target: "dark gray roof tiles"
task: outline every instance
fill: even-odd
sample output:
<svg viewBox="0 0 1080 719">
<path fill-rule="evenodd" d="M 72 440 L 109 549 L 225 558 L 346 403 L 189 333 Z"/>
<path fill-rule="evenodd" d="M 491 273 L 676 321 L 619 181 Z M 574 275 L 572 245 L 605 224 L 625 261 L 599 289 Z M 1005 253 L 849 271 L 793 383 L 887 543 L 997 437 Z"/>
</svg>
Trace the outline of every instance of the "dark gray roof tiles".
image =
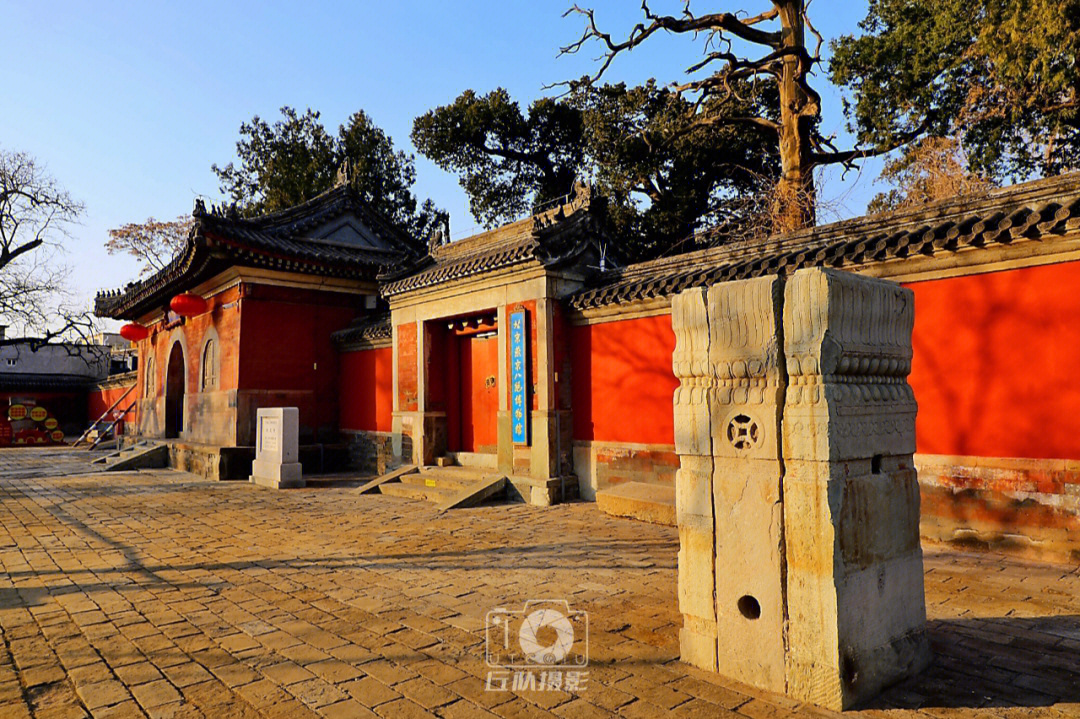
<svg viewBox="0 0 1080 719">
<path fill-rule="evenodd" d="M 826 266 L 841 268 L 922 256 L 931 257 L 1025 241 L 1045 241 L 1080 230 L 1080 172 L 1002 189 L 981 195 L 944 201 L 911 211 L 873 215 L 755 241 L 721 246 L 631 265 L 602 273 L 569 299 L 571 307 L 580 310 L 633 301 L 667 297 L 693 287 L 707 286 L 720 282 L 777 274 L 788 274 L 805 267 Z"/>
</svg>

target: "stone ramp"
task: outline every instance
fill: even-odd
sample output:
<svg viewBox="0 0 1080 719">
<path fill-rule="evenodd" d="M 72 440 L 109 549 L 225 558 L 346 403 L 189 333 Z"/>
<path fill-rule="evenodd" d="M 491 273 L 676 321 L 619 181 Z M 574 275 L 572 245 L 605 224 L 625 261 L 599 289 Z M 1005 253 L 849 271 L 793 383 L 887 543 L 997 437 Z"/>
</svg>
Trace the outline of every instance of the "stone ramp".
<svg viewBox="0 0 1080 719">
<path fill-rule="evenodd" d="M 166 445 L 150 441 L 141 441 L 130 447 L 93 459 L 93 464 L 99 465 L 106 471 L 128 471 L 144 469 L 154 469 L 165 468 L 169 462 L 169 451 Z"/>
<path fill-rule="evenodd" d="M 635 519 L 651 523 L 672 526 L 676 526 L 675 497 L 674 487 L 638 482 L 625 482 L 597 492 L 596 502 L 600 510 L 610 515 Z"/>
</svg>

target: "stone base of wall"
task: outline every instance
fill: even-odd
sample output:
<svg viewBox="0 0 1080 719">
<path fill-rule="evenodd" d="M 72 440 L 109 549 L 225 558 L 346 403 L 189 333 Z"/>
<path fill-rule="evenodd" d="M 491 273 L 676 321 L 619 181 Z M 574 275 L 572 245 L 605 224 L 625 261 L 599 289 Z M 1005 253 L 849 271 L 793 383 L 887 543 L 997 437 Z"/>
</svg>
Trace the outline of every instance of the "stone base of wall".
<svg viewBox="0 0 1080 719">
<path fill-rule="evenodd" d="M 622 483 L 631 481 L 675 487 L 675 474 L 679 467 L 679 460 L 673 445 L 661 445 L 605 442 L 588 442 L 576 441 L 573 446 L 574 471 L 578 479 L 581 498 L 594 502 L 597 491 Z"/>
<path fill-rule="evenodd" d="M 222 447 L 189 443 L 169 442 L 169 467 L 191 473 L 212 481 L 231 480 L 246 480 L 251 472 L 251 465 L 255 455 L 255 447 Z"/>
<path fill-rule="evenodd" d="M 348 460 L 350 468 L 360 471 L 381 475 L 387 472 L 396 462 L 393 452 L 392 441 L 392 432 L 375 432 L 342 430 L 348 451 Z"/>
<path fill-rule="evenodd" d="M 921 490 L 921 533 L 924 539 L 1008 552 L 1050 560 L 1077 561 L 1080 557 L 1080 460 L 1024 459 L 936 455 L 915 455 Z"/>
<path fill-rule="evenodd" d="M 168 465 L 172 468 L 191 473 L 212 481 L 247 480 L 251 474 L 252 462 L 255 456 L 255 447 L 223 447 L 214 445 L 172 441 L 168 441 L 169 455 Z M 324 444 L 320 445 L 301 445 L 298 452 L 304 475 L 337 472 L 348 468 L 348 456 L 346 446 L 342 444 Z"/>
</svg>

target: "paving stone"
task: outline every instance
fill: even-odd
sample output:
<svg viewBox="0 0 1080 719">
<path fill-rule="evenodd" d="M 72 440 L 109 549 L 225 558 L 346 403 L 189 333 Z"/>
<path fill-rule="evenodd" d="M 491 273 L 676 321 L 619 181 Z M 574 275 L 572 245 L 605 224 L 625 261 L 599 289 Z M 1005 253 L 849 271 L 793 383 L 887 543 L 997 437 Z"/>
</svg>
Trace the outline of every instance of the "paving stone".
<svg viewBox="0 0 1080 719">
<path fill-rule="evenodd" d="M 401 694 L 372 677 L 365 677 L 361 679 L 343 684 L 342 688 L 347 691 L 354 698 L 367 707 L 374 707 L 401 698 Z"/>
<path fill-rule="evenodd" d="M 251 717 L 375 716 L 510 717 L 595 716 L 838 717 L 685 665 L 676 660 L 680 622 L 676 597 L 676 530 L 608 517 L 587 502 L 552 507 L 490 506 L 432 518 L 392 498 L 324 487 L 270 494 L 240 483 L 211 483 L 179 472 L 64 476 L 19 458 L 20 474 L 4 474 L 7 449 L 0 454 L 0 717 L 62 716 L 89 709 L 94 716 Z M 924 546 L 929 634 L 937 659 L 925 674 L 885 692 L 879 700 L 845 717 L 1071 716 L 1080 704 L 1080 576 L 1075 567 L 1039 563 Z M 588 681 L 581 692 L 486 692 L 485 615 L 497 607 L 520 611 L 527 600 L 563 597 L 590 618 Z M 135 700 L 160 703 L 145 712 Z"/>
<path fill-rule="evenodd" d="M 77 687 L 76 691 L 83 703 L 92 710 L 115 704 L 130 698 L 129 691 L 118 681 L 110 680 Z"/>
<path fill-rule="evenodd" d="M 169 704 L 179 701 L 181 697 L 180 693 L 167 681 L 163 679 L 132 687 L 131 692 L 137 701 L 145 708 L 151 708 Z"/>
</svg>

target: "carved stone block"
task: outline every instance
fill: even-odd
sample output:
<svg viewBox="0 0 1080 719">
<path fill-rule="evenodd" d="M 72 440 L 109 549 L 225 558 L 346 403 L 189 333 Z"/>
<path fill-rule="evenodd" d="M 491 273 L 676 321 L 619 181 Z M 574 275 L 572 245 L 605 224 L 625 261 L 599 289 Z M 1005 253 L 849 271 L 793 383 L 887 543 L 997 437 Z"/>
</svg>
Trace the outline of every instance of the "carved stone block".
<svg viewBox="0 0 1080 719">
<path fill-rule="evenodd" d="M 930 661 L 925 626 L 922 559 L 919 541 L 919 492 L 913 461 L 916 403 L 906 379 L 911 367 L 912 292 L 891 283 L 832 270 L 800 270 L 786 283 L 783 332 L 788 380 L 782 427 L 785 473 L 783 490 L 788 620 L 787 691 L 790 696 L 839 710 L 875 695 L 882 687 L 921 670 Z"/>
<path fill-rule="evenodd" d="M 804 270 L 787 279 L 769 277 L 689 291 L 673 298 L 673 326 L 678 339 L 672 363 L 681 384 L 674 398 L 677 451 L 681 464 L 676 483 L 676 507 L 680 533 L 679 598 L 683 621 L 680 642 L 683 660 L 751 684 L 838 710 L 872 696 L 887 684 L 919 671 L 927 662 L 917 480 L 913 464 L 915 401 L 906 379 L 911 364 L 912 295 L 895 284 L 830 270 Z"/>
<path fill-rule="evenodd" d="M 796 272 L 785 287 L 783 333 L 788 380 L 784 412 L 783 449 L 785 456 L 831 461 L 887 455 L 913 454 L 915 450 L 914 422 L 917 408 L 907 377 L 911 369 L 911 335 L 914 319 L 913 292 L 894 283 L 830 269 L 815 268 Z"/>
<path fill-rule="evenodd" d="M 678 591 L 680 610 L 683 615 L 683 627 L 680 634 L 681 655 L 687 662 L 704 669 L 715 671 L 717 667 L 717 639 L 715 597 L 715 539 L 712 490 L 713 466 L 709 393 L 714 380 L 709 370 L 709 331 L 705 290 L 691 290 L 673 298 L 672 323 L 677 340 L 673 356 L 673 370 L 680 383 L 674 394 L 673 403 L 676 449 L 680 456 L 680 468 L 676 474 L 676 512 L 680 536 Z"/>
<path fill-rule="evenodd" d="M 672 324 L 677 343 L 673 355 L 673 370 L 680 383 L 674 394 L 673 401 L 675 445 L 677 453 L 683 456 L 712 456 L 711 437 L 711 420 L 709 414 L 708 390 L 713 380 L 709 371 L 709 332 L 705 290 L 697 289 L 678 294 L 672 301 Z"/>
<path fill-rule="evenodd" d="M 712 485 L 715 514 L 716 593 L 719 673 L 780 693 L 785 690 L 785 610 L 783 592 L 783 572 L 780 441 L 780 425 L 784 383 L 779 333 L 782 303 L 782 281 L 775 276 L 715 286 L 708 290 L 709 359 L 716 386 L 709 391 L 714 467 Z"/>
</svg>

